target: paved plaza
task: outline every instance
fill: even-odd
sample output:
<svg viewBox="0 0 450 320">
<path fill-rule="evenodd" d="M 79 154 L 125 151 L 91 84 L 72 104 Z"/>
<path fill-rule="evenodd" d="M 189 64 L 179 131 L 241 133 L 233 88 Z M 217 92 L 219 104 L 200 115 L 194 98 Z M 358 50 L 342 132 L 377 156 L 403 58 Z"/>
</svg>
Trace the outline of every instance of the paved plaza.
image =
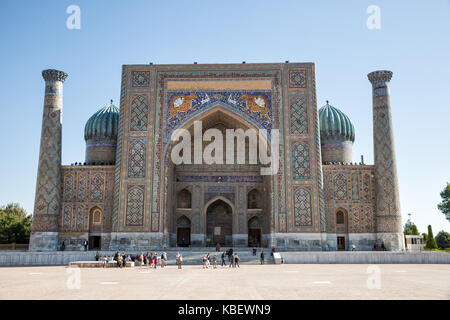
<svg viewBox="0 0 450 320">
<path fill-rule="evenodd" d="M 0 299 L 184 299 L 314 299 L 450 299 L 450 265 L 407 265 L 403 264 L 387 265 L 302 265 L 245 265 L 235 269 L 230 268 L 204 269 L 200 266 L 186 266 L 180 271 L 174 266 L 169 266 L 163 269 L 149 269 L 145 267 L 138 267 L 122 269 L 114 268 L 103 269 L 99 268 L 70 268 L 61 266 L 53 267 L 0 267 Z"/>
</svg>

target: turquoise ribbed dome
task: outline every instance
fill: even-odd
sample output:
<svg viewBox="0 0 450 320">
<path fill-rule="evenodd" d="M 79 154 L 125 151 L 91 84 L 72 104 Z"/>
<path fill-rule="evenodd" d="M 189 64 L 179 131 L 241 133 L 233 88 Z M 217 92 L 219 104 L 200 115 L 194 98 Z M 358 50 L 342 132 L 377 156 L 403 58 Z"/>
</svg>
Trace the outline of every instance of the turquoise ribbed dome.
<svg viewBox="0 0 450 320">
<path fill-rule="evenodd" d="M 90 117 L 85 126 L 84 136 L 86 141 L 90 139 L 100 139 L 104 138 L 109 139 L 117 139 L 118 127 L 119 113 L 119 109 L 114 105 L 111 99 L 111 103 L 98 111 Z"/>
<path fill-rule="evenodd" d="M 355 138 L 355 132 L 354 127 L 348 116 L 338 109 L 330 105 L 327 100 L 326 105 L 325 105 L 319 109 L 319 113 L 320 133 L 322 141 L 334 140 L 339 141 L 349 141 L 354 142 Z"/>
</svg>

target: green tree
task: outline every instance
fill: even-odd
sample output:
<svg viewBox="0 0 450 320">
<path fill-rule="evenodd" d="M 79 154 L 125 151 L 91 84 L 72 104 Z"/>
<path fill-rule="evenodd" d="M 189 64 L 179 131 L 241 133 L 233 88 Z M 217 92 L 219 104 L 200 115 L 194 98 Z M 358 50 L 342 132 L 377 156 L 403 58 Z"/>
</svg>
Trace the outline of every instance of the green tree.
<svg viewBox="0 0 450 320">
<path fill-rule="evenodd" d="M 441 231 L 436 235 L 435 239 L 438 246 L 438 247 L 443 249 L 450 248 L 450 233 L 443 231 Z"/>
<path fill-rule="evenodd" d="M 426 242 L 425 246 L 426 248 L 431 250 L 432 249 L 437 249 L 438 247 L 434 238 L 431 225 L 428 225 L 428 233 Z"/>
<path fill-rule="evenodd" d="M 28 243 L 30 235 L 32 221 L 32 217 L 26 213 L 26 212 L 19 204 L 15 203 L 11 203 L 4 206 L 0 208 L 0 243 L 4 244 L 17 243 Z"/>
<path fill-rule="evenodd" d="M 425 244 L 426 243 L 428 236 L 428 234 L 426 233 L 422 233 Z"/>
<path fill-rule="evenodd" d="M 438 209 L 445 215 L 446 219 L 450 221 L 450 183 L 447 182 L 447 184 L 443 191 L 440 193 L 441 199 L 442 197 L 442 202 L 437 205 Z"/>
<path fill-rule="evenodd" d="M 405 224 L 403 232 L 406 235 L 420 235 L 420 234 L 416 225 L 409 220 L 411 219 L 408 219 L 408 220 Z"/>
</svg>

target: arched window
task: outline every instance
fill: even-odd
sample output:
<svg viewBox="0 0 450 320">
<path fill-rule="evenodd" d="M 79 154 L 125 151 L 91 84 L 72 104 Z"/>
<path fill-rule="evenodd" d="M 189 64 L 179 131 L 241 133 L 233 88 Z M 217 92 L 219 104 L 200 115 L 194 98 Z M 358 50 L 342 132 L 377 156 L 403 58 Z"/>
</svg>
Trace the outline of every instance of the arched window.
<svg viewBox="0 0 450 320">
<path fill-rule="evenodd" d="M 177 196 L 177 208 L 192 208 L 191 197 L 192 199 L 191 194 L 187 189 L 184 189 L 180 191 Z"/>
<path fill-rule="evenodd" d="M 260 205 L 261 199 L 260 194 L 257 189 L 252 189 L 248 194 L 248 209 L 260 209 L 261 207 L 261 203 Z"/>
<path fill-rule="evenodd" d="M 344 214 L 342 211 L 338 211 L 336 214 L 336 224 L 343 224 L 345 223 Z"/>
</svg>

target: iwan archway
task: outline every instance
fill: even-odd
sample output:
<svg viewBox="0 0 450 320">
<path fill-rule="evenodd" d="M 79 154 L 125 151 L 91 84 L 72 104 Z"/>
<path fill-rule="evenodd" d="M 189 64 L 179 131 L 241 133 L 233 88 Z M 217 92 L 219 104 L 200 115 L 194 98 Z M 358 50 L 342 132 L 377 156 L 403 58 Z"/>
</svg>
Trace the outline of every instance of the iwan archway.
<svg viewBox="0 0 450 320">
<path fill-rule="evenodd" d="M 268 167 L 262 164 L 257 156 L 256 163 L 251 163 L 249 158 L 251 138 L 245 137 L 244 149 L 245 159 L 244 163 L 238 164 L 238 151 L 239 145 L 236 138 L 234 142 L 234 164 L 226 164 L 226 153 L 232 149 L 227 149 L 226 129 L 241 129 L 245 131 L 251 128 L 255 130 L 258 145 L 259 134 L 257 125 L 243 119 L 240 115 L 228 110 L 218 103 L 214 108 L 210 109 L 194 118 L 182 127 L 194 138 L 194 121 L 201 121 L 202 135 L 209 129 L 216 129 L 223 134 L 223 163 L 207 163 L 175 164 L 171 157 L 173 149 L 180 140 L 169 143 L 165 152 L 165 161 L 164 165 L 165 173 L 164 212 L 165 232 L 170 246 L 177 246 L 176 222 L 180 217 L 185 216 L 191 221 L 190 236 L 190 246 L 197 246 L 214 245 L 218 243 L 229 246 L 248 246 L 248 221 L 255 215 L 259 216 L 259 221 L 263 221 L 261 240 L 261 245 L 266 245 L 273 217 L 273 199 L 272 192 L 275 175 L 261 175 L 261 167 Z M 260 193 L 260 201 L 258 208 L 248 207 L 248 193 L 256 188 Z M 190 207 L 181 208 L 178 204 L 186 202 L 178 197 L 186 197 L 186 192 L 181 190 L 188 190 L 191 196 Z M 201 148 L 202 153 L 215 139 L 203 141 Z M 263 146 L 265 152 L 269 155 L 267 143 L 264 139 L 257 147 Z M 194 162 L 194 143 L 190 149 L 192 162 Z"/>
</svg>

